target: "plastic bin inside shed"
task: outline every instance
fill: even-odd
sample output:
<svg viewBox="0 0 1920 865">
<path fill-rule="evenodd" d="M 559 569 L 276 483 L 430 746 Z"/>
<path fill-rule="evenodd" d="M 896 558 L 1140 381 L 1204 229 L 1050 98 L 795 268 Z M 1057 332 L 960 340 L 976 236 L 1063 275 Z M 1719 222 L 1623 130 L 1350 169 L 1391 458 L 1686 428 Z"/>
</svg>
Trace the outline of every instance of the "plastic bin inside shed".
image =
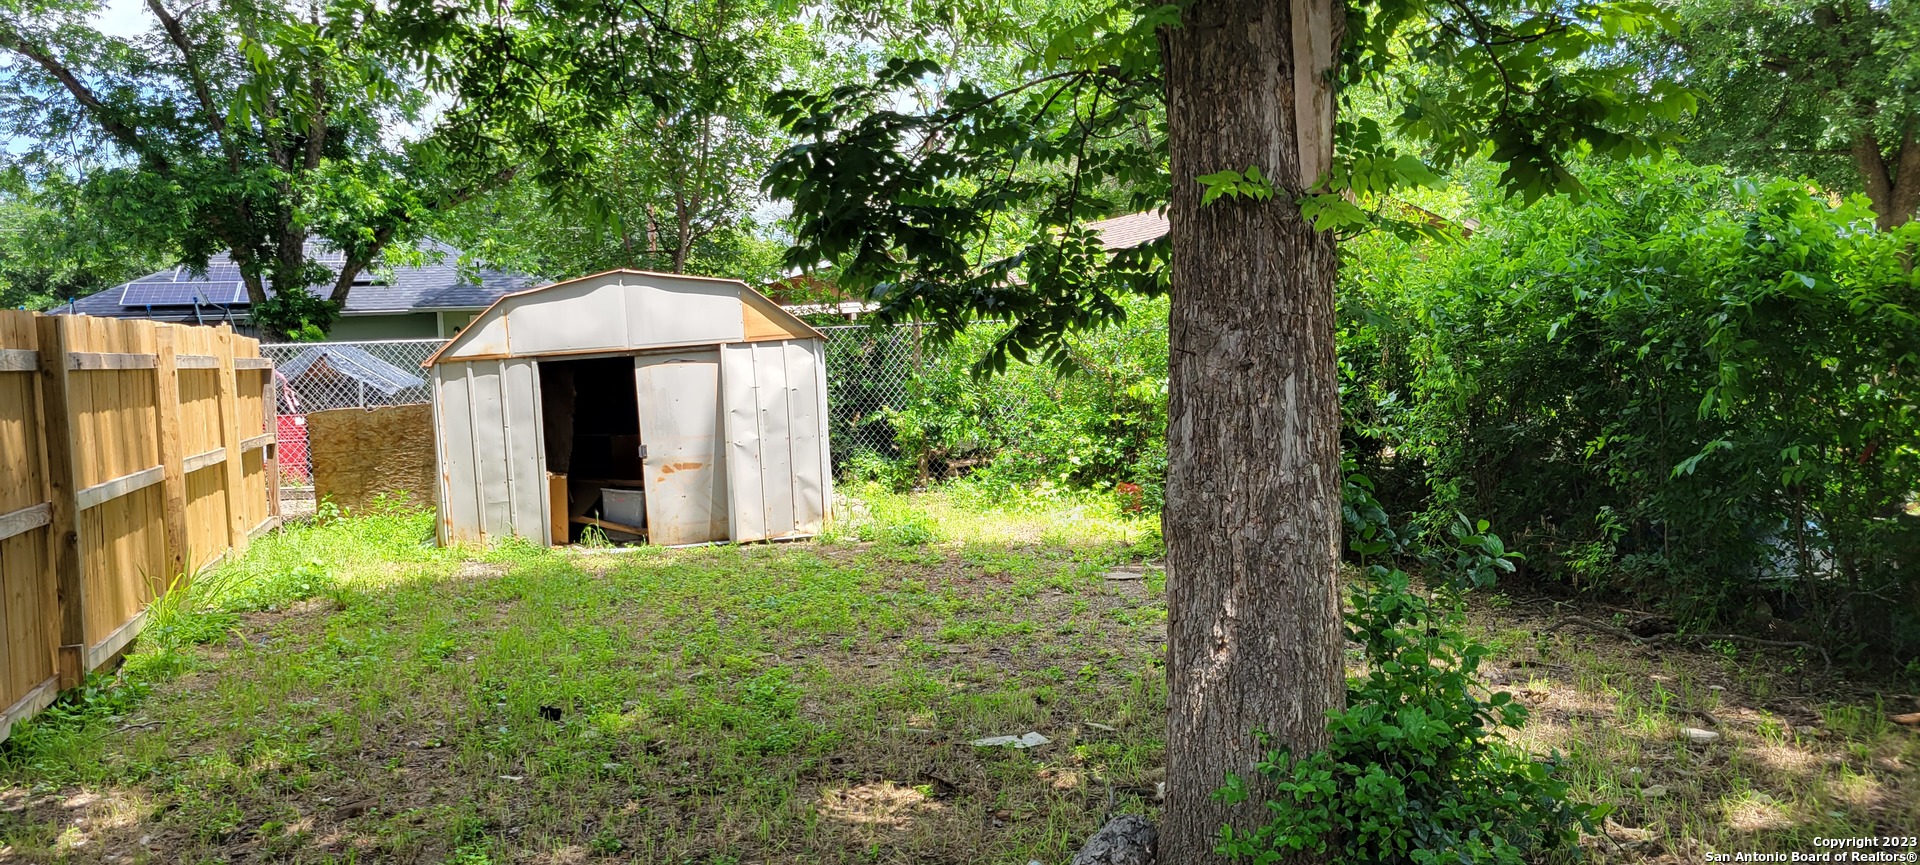
<svg viewBox="0 0 1920 865">
<path fill-rule="evenodd" d="M 601 495 L 604 517 L 608 522 L 635 527 L 645 527 L 645 509 L 644 489 L 601 488 Z"/>
</svg>

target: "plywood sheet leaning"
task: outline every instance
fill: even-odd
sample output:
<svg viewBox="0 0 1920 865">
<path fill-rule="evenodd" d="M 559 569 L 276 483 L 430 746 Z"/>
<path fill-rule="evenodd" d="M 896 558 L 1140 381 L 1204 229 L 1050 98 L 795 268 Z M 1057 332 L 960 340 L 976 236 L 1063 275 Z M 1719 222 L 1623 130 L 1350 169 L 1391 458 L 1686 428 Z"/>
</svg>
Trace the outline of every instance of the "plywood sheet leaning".
<svg viewBox="0 0 1920 865">
<path fill-rule="evenodd" d="M 413 507 L 430 506 L 435 500 L 435 446 L 431 405 L 422 404 L 368 409 L 352 408 L 314 412 L 307 415 L 310 453 L 314 471 L 316 495 L 352 512 L 364 512 L 381 496 L 400 499 Z"/>
</svg>

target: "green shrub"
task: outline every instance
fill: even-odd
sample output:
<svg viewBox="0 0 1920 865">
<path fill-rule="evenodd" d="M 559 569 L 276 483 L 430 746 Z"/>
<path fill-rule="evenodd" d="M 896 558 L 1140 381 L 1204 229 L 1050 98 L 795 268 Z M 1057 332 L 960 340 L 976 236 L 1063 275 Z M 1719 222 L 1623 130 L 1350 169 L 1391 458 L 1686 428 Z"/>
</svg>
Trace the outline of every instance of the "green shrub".
<svg viewBox="0 0 1920 865">
<path fill-rule="evenodd" d="M 1247 833 L 1224 827 L 1219 852 L 1237 859 L 1271 863 L 1299 850 L 1328 855 L 1334 862 L 1399 863 L 1519 863 L 1578 842 L 1578 831 L 1604 816 L 1604 809 L 1568 802 L 1569 783 L 1555 776 L 1555 760 L 1539 761 L 1505 741 L 1505 733 L 1524 725 L 1528 711 L 1504 691 L 1480 698 L 1475 673 L 1488 648 L 1464 636 L 1462 608 L 1456 590 L 1443 588 L 1435 595 L 1419 593 L 1404 570 L 1374 563 L 1350 593 L 1351 610 L 1344 615 L 1346 638 L 1363 647 L 1368 673 L 1348 684 L 1345 708 L 1330 713 L 1330 747 L 1307 755 L 1274 749 L 1256 767 L 1266 780 L 1268 823 Z M 1421 560 L 1443 584 L 1470 584 L 1511 558 L 1481 522 L 1441 534 L 1446 542 L 1437 549 L 1392 532 L 1362 479 L 1347 484 L 1347 514 L 1355 551 L 1367 556 L 1393 554 Z M 1259 794 L 1262 786 L 1232 775 L 1216 796 L 1229 804 L 1242 804 Z"/>
<path fill-rule="evenodd" d="M 1527 710 L 1504 691 L 1478 698 L 1473 674 L 1489 649 L 1462 636 L 1459 607 L 1413 593 L 1403 572 L 1381 569 L 1352 593 L 1347 634 L 1364 646 L 1370 673 L 1348 687 L 1347 708 L 1332 713 L 1329 749 L 1296 758 L 1285 750 L 1271 751 L 1257 768 L 1271 782 L 1270 823 L 1249 833 L 1222 832 L 1221 853 L 1261 863 L 1291 851 L 1332 852 L 1332 861 L 1382 863 L 1521 863 L 1545 851 L 1572 847 L 1580 829 L 1603 815 L 1599 808 L 1567 802 L 1569 783 L 1555 775 L 1555 761 L 1539 761 L 1504 741 L 1504 733 L 1524 725 Z M 1234 776 L 1219 794 L 1228 803 L 1244 802 L 1254 794 L 1247 781 Z"/>
<path fill-rule="evenodd" d="M 1351 244 L 1342 284 L 1341 356 L 1348 450 L 1382 485 L 1381 497 L 1398 513 L 1483 513 L 1531 552 L 1530 575 L 1664 606 L 1687 622 L 1740 622 L 1783 629 L 1782 636 L 1893 646 L 1896 665 L 1920 646 L 1920 519 L 1908 511 L 1920 478 L 1920 395 L 1909 372 L 1920 359 L 1920 279 L 1903 258 L 1920 240 L 1920 223 L 1881 233 L 1861 200 L 1831 201 L 1797 182 L 1755 180 L 1671 160 L 1591 169 L 1586 198 L 1479 208 L 1480 230 L 1465 242 L 1411 244 L 1376 236 Z"/>
<path fill-rule="evenodd" d="M 1164 299 L 1125 301 L 1126 323 L 1074 335 L 1069 341 L 1069 368 L 1015 362 L 1003 373 L 983 378 L 975 375 L 976 366 L 1005 328 L 978 324 L 947 346 L 929 347 L 916 356 L 888 357 L 889 363 L 911 368 L 905 400 L 889 399 L 874 385 L 848 384 L 838 413 L 863 417 L 863 427 L 836 441 L 861 441 L 865 456 L 854 456 L 851 468 L 862 478 L 885 480 L 897 489 L 970 472 L 976 481 L 1007 488 L 1045 482 L 1071 488 L 1110 490 L 1123 483 L 1137 486 L 1142 507 L 1157 511 L 1164 497 L 1166 408 L 1167 303 Z M 891 453 L 867 441 L 883 425 Z"/>
</svg>

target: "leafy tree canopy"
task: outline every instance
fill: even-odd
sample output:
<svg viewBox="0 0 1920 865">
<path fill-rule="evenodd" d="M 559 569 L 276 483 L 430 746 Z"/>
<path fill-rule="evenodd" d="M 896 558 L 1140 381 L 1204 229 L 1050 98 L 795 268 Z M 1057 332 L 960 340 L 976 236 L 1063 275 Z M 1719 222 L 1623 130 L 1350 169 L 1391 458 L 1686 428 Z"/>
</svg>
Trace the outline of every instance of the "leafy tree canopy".
<svg viewBox="0 0 1920 865">
<path fill-rule="evenodd" d="M 1115 3 L 1061 12 L 1035 29 L 1044 35 L 1018 65 L 1014 83 L 961 79 L 924 110 L 901 110 L 904 94 L 940 84 L 945 70 L 928 59 L 897 59 L 882 66 L 871 81 L 817 93 L 789 89 L 770 103 L 801 142 L 785 152 L 768 173 L 768 190 L 794 204 L 798 239 L 791 262 L 837 261 L 844 285 L 873 292 L 888 316 L 928 318 L 942 338 L 979 316 L 1014 320 L 986 362 L 991 369 L 1031 353 L 1062 362 L 1061 335 L 1122 316 L 1116 294 L 1164 291 L 1165 240 L 1109 255 L 1085 224 L 1090 219 L 1163 206 L 1169 194 L 1160 32 L 1179 22 L 1180 7 Z M 1259 166 L 1223 166 L 1201 179 L 1219 194 L 1294 198 L 1320 229 L 1350 231 L 1396 221 L 1378 205 L 1394 192 L 1441 183 L 1441 174 L 1473 155 L 1487 154 L 1504 166 L 1503 189 L 1522 198 L 1581 191 L 1565 156 L 1584 147 L 1614 155 L 1655 155 L 1666 133 L 1633 131 L 1654 120 L 1676 121 L 1694 105 L 1694 93 L 1675 83 L 1646 80 L 1635 61 L 1604 49 L 1668 20 L 1664 12 L 1646 2 L 1416 2 L 1390 0 L 1347 5 L 1337 73 L 1342 115 L 1327 169 L 1307 178 L 1265 176 Z"/>
<path fill-rule="evenodd" d="M 44 308 L 164 266 L 169 250 L 143 241 L 142 235 L 116 230 L 120 223 L 112 212 L 115 200 L 103 190 L 91 190 L 56 176 L 34 184 L 15 171 L 0 174 L 0 308 Z"/>
<path fill-rule="evenodd" d="M 283 5 L 237 0 L 171 7 L 163 0 L 150 0 L 151 30 L 131 39 L 105 35 L 92 24 L 99 0 L 0 3 L 0 130 L 41 145 L 20 167 L 39 176 L 63 174 L 89 184 L 109 184 L 139 231 L 175 244 L 187 265 L 203 266 L 217 252 L 231 253 L 262 323 L 283 331 L 327 327 L 358 275 L 388 252 L 405 259 L 428 218 L 514 177 L 534 153 L 547 173 L 587 164 L 587 150 L 577 136 L 559 134 L 600 122 L 574 94 L 583 78 L 629 95 L 647 92 L 649 80 L 628 80 L 625 39 L 608 51 L 578 40 L 520 41 L 509 10 L 465 7 L 420 13 L 357 0 L 325 0 Z M 410 50 L 410 37 L 447 31 L 456 21 L 476 44 L 508 50 L 475 50 L 454 61 Z M 345 257 L 337 274 L 314 260 L 313 239 Z"/>
<path fill-rule="evenodd" d="M 757 189 L 763 166 L 790 141 L 761 107 L 764 94 L 780 87 L 837 81 L 843 64 L 827 56 L 819 29 L 777 3 L 696 2 L 676 4 L 659 11 L 658 25 L 684 38 L 678 49 L 657 57 L 678 72 L 655 83 L 648 98 L 615 108 L 610 121 L 585 133 L 592 160 L 558 182 L 565 195 L 556 202 L 545 184 L 528 177 L 485 196 L 454 214 L 440 233 L 491 262 L 547 275 L 574 275 L 617 267 L 716 274 L 764 281 L 779 275 L 779 243 L 769 238 L 775 215 Z"/>
<path fill-rule="evenodd" d="M 1688 141 L 1684 148 L 1696 161 L 1719 161 L 1747 168 L 1815 177 L 1833 189 L 1866 191 L 1884 229 L 1905 223 L 1920 209 L 1920 48 L 1920 5 L 1910 0 L 1680 0 L 1672 5 L 1680 26 L 1652 41 L 1651 61 L 1705 93 L 1701 112 L 1683 127 Z"/>
</svg>

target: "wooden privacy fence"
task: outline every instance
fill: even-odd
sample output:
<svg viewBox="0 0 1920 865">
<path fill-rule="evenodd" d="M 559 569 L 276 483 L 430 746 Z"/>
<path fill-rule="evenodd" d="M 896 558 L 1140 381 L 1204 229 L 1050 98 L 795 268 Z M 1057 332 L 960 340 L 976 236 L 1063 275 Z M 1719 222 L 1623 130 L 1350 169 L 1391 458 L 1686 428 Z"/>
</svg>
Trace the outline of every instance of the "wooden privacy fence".
<svg viewBox="0 0 1920 865">
<path fill-rule="evenodd" d="M 0 643 L 6 653 L 0 671 L 0 737 L 122 651 L 143 626 L 148 604 L 180 578 L 244 548 L 250 539 L 278 525 L 271 364 L 260 357 L 259 341 L 235 335 L 229 329 L 0 310 Z"/>
</svg>

